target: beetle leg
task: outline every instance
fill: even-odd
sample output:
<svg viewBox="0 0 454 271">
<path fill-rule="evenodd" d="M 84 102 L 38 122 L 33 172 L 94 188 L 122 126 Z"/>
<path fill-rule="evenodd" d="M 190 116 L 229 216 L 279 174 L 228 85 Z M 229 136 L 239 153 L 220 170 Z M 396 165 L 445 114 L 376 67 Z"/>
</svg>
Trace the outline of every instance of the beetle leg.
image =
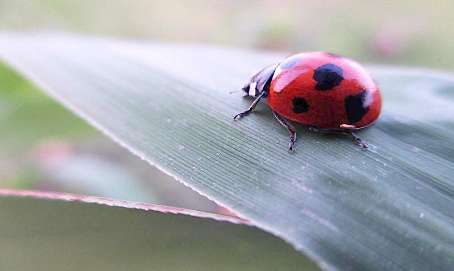
<svg viewBox="0 0 454 271">
<path fill-rule="evenodd" d="M 362 140 L 362 139 L 357 136 L 354 132 L 350 131 L 351 132 L 347 132 L 352 136 L 353 140 L 354 144 L 355 144 L 364 149 L 367 149 L 368 148 L 368 144 L 363 141 Z"/>
<path fill-rule="evenodd" d="M 237 120 L 248 115 L 254 110 L 261 98 L 263 98 L 265 96 L 266 92 L 262 91 L 258 97 L 254 100 L 248 109 L 234 116 L 234 120 Z"/>
<path fill-rule="evenodd" d="M 296 135 L 296 130 L 292 124 L 291 125 L 290 121 L 276 112 L 273 111 L 273 114 L 276 119 L 280 124 L 286 128 L 289 134 L 290 138 L 288 150 L 292 153 L 295 149 L 295 143 L 297 138 Z"/>
<path fill-rule="evenodd" d="M 356 127 L 352 125 L 351 125 L 344 124 L 340 125 L 340 128 L 344 130 L 344 133 L 349 135 L 352 137 L 353 141 L 353 143 L 364 149 L 366 149 L 368 148 L 368 144 L 363 141 L 362 140 L 361 138 L 356 135 L 353 131 Z"/>
</svg>

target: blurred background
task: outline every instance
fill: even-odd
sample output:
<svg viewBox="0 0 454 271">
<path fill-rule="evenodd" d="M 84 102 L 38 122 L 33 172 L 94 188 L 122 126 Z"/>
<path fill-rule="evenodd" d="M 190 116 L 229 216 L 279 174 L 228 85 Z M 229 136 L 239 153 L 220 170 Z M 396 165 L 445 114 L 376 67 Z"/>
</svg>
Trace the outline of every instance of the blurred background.
<svg viewBox="0 0 454 271">
<path fill-rule="evenodd" d="M 164 42 L 193 43 L 207 43 L 227 47 L 254 48 L 289 52 L 319 50 L 327 51 L 355 58 L 361 62 L 427 67 L 449 70 L 454 69 L 454 42 L 449 42 L 454 28 L 454 0 L 417 1 L 395 0 L 370 1 L 354 0 L 268 0 L 264 1 L 152 0 L 0 0 L 0 31 L 54 31 Z M 0 62 L 0 188 L 36 189 L 84 194 L 171 205 L 221 213 L 226 211 L 151 167 L 116 145 L 40 92 L 33 86 Z"/>
</svg>

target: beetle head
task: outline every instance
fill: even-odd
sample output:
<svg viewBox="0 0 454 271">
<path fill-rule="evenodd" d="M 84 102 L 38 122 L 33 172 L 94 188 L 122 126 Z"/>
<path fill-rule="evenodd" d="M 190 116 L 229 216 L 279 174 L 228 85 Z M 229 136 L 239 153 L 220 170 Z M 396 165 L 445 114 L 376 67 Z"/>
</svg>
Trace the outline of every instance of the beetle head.
<svg viewBox="0 0 454 271">
<path fill-rule="evenodd" d="M 278 65 L 272 65 L 265 68 L 260 71 L 250 79 L 250 80 L 242 89 L 246 94 L 246 96 L 250 96 L 255 97 L 259 96 L 263 91 L 268 92 L 275 70 L 277 66 Z"/>
</svg>

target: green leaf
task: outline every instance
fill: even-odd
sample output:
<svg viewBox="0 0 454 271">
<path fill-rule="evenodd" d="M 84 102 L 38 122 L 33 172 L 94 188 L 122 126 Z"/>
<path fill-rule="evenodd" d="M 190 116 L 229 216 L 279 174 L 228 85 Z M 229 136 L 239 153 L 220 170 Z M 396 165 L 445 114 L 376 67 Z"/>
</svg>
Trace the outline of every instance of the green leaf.
<svg viewBox="0 0 454 271">
<path fill-rule="evenodd" d="M 286 240 L 313 259 L 325 270 L 450 270 L 454 264 L 454 82 L 450 75 L 435 72 L 383 67 L 373 69 L 373 74 L 381 86 L 384 98 L 383 114 L 378 123 L 359 134 L 372 147 L 366 152 L 351 144 L 349 138 L 311 133 L 299 127 L 299 139 L 296 154 L 288 154 L 286 147 L 289 135 L 273 119 L 269 110 L 263 104 L 254 115 L 234 123 L 231 116 L 247 107 L 251 101 L 228 93 L 241 87 L 251 74 L 266 65 L 278 61 L 282 55 L 211 47 L 145 43 L 66 36 L 26 36 L 6 34 L 0 38 L 0 56 L 40 86 L 45 91 L 129 150 L 213 200 L 232 209 L 256 225 Z"/>
<path fill-rule="evenodd" d="M 171 209 L 161 206 L 110 201 L 105 199 L 59 194 L 38 193 L 31 191 L 9 191 L 0 189 L 0 195 L 9 195 L 0 199 L 0 270 L 64 270 L 68 271 L 89 270 L 176 270 L 313 270 L 317 270 L 316 266 L 279 239 L 250 226 L 239 224 L 244 221 L 217 215 L 179 209 Z M 122 207 L 128 208 L 112 208 L 111 206 Z"/>
</svg>

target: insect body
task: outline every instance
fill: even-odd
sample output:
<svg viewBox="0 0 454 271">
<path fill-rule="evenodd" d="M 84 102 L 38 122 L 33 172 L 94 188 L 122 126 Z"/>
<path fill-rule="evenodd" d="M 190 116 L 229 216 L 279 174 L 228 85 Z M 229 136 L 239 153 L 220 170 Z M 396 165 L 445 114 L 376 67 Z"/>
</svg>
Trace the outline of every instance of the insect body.
<svg viewBox="0 0 454 271">
<path fill-rule="evenodd" d="M 350 134 L 357 145 L 367 149 L 367 145 L 355 135 L 354 131 L 368 126 L 374 123 L 379 116 L 381 109 L 381 96 L 377 85 L 363 67 L 352 60 L 324 52 L 312 52 L 293 55 L 278 64 L 267 67 L 256 74 L 251 79 L 243 88 L 247 95 L 256 98 L 247 110 L 238 114 L 233 118 L 236 120 L 251 113 L 261 98 L 268 98 L 268 104 L 272 110 L 275 117 L 289 131 L 290 137 L 289 150 L 293 151 L 296 138 L 296 131 L 291 122 L 292 121 L 306 125 L 312 130 L 324 132 L 332 132 Z"/>
</svg>

